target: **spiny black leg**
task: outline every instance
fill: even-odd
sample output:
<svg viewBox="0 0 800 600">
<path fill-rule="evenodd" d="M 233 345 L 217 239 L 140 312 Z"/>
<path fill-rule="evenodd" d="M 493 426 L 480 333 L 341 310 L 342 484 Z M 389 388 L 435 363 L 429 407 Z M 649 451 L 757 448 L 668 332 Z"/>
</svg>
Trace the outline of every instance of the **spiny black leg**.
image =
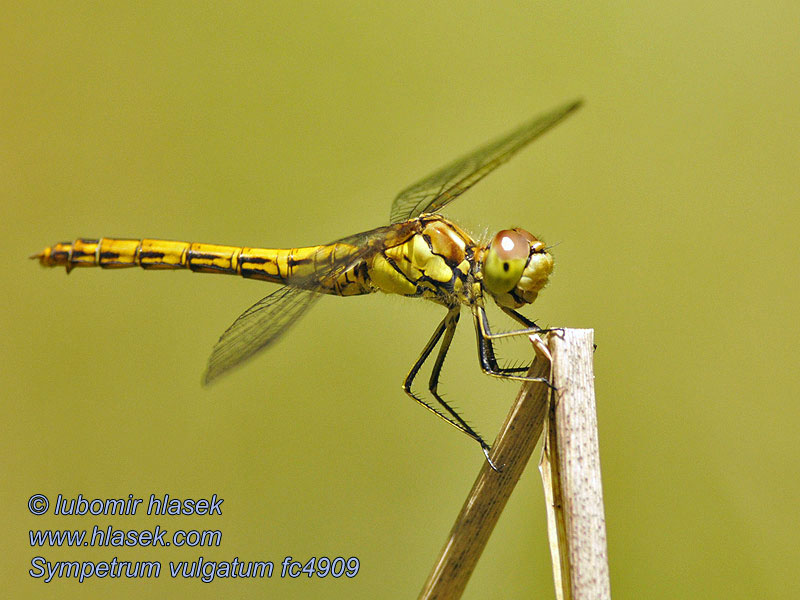
<svg viewBox="0 0 800 600">
<path fill-rule="evenodd" d="M 525 326 L 526 328 L 531 329 L 541 330 L 541 328 L 534 322 L 515 310 L 507 307 L 501 307 L 501 310 L 513 319 Z"/>
<path fill-rule="evenodd" d="M 452 338 L 458 318 L 459 307 L 449 309 L 448 313 L 438 326 L 422 351 L 419 357 L 409 372 L 404 382 L 404 391 L 413 399 L 458 429 L 482 443 L 480 437 L 456 414 L 447 404 L 442 402 L 440 398 L 436 398 L 454 417 L 448 416 L 416 394 L 412 388 L 414 379 L 447 328 L 452 329 L 448 335 L 448 347 Z M 444 354 L 440 351 L 438 360 L 439 366 L 437 370 L 437 379 L 446 353 L 446 348 Z"/>
<path fill-rule="evenodd" d="M 422 351 L 419 357 L 407 375 L 404 382 L 404 391 L 414 400 L 453 426 L 479 442 L 488 458 L 488 445 L 435 391 L 442 365 L 448 349 L 453 337 L 458 320 L 460 311 L 460 307 L 452 307 L 438 326 Z M 419 371 L 446 330 L 447 334 L 437 357 L 431 377 L 430 386 L 435 398 L 445 409 L 450 415 L 446 414 L 416 394 L 412 389 L 414 380 Z M 498 469 L 489 459 L 489 464 L 494 470 Z"/>
<path fill-rule="evenodd" d="M 538 330 L 532 333 L 564 332 L 562 327 L 555 328 L 541 328 L 534 322 L 515 310 L 505 307 L 500 307 L 508 316 L 524 325 L 526 328 Z"/>
<path fill-rule="evenodd" d="M 517 367 L 501 367 L 496 357 L 492 340 L 478 335 L 478 348 L 481 365 L 484 372 L 491 374 L 511 374 L 515 373 L 526 372 L 530 369 L 530 365 Z"/>
<path fill-rule="evenodd" d="M 486 312 L 484 306 L 478 306 L 474 309 L 480 314 L 480 326 L 483 337 L 489 339 L 498 339 L 517 336 L 537 334 L 546 332 L 551 330 L 543 329 L 519 313 L 511 309 L 500 308 L 513 319 L 525 325 L 525 329 L 496 333 L 491 332 Z"/>
<path fill-rule="evenodd" d="M 510 317 L 523 325 L 530 330 L 535 330 L 534 333 L 542 334 L 552 332 L 563 332 L 563 328 L 541 328 L 534 322 L 515 310 L 507 307 L 501 307 L 501 309 Z M 529 370 L 530 365 L 517 368 L 507 369 L 509 371 L 521 372 Z M 486 324 L 488 331 L 488 321 Z"/>
<path fill-rule="evenodd" d="M 561 329 L 544 329 L 518 312 L 510 308 L 500 307 L 508 316 L 527 327 L 523 330 L 515 330 L 496 334 L 491 332 L 486 312 L 484 307 L 481 306 L 476 309 L 480 312 L 481 335 L 486 342 L 486 351 L 489 356 L 491 374 L 509 374 L 525 372 L 529 371 L 530 365 L 515 367 L 499 367 L 494 355 L 492 340 L 516 336 L 538 334 L 546 333 L 552 331 L 561 331 Z"/>
<path fill-rule="evenodd" d="M 504 307 L 500 307 L 503 312 L 513 319 L 525 326 L 526 330 L 517 330 L 519 335 L 525 334 L 529 336 L 529 332 L 536 333 L 544 333 L 551 330 L 540 328 L 537 324 L 520 313 L 510 308 Z M 517 367 L 507 367 L 503 368 L 503 372 L 518 373 L 527 372 L 530 368 L 530 364 Z M 483 315 L 485 328 L 488 332 L 489 327 L 488 320 L 484 311 Z M 508 332 L 514 334 L 517 332 Z"/>
<path fill-rule="evenodd" d="M 443 339 L 435 362 L 431 372 L 428 389 L 433 396 L 439 403 L 452 417 L 459 424 L 456 426 L 478 442 L 483 450 L 490 467 L 494 470 L 499 472 L 500 470 L 489 457 L 490 446 L 438 393 L 438 384 L 442 367 L 453 338 L 458 322 L 460 315 L 460 308 L 455 308 L 449 312 L 446 318 L 447 324 Z"/>
<path fill-rule="evenodd" d="M 500 367 L 495 354 L 491 335 L 484 335 L 483 331 L 488 329 L 485 310 L 481 310 L 481 318 L 484 324 L 484 328 L 477 328 L 478 349 L 482 367 L 485 372 L 509 374 L 523 372 L 527 372 L 530 366 L 514 367 Z"/>
<path fill-rule="evenodd" d="M 440 323 L 427 343 L 417 360 L 408 373 L 404 381 L 404 391 L 413 398 L 418 401 L 412 391 L 413 382 L 421 367 L 424 363 L 441 337 L 445 329 L 447 322 L 447 316 Z"/>
<path fill-rule="evenodd" d="M 446 327 L 445 334 L 432 370 L 429 382 L 429 390 L 435 394 L 438 388 L 438 381 L 444 361 L 456 329 L 460 315 L 460 311 L 451 310 L 445 319 L 446 323 Z"/>
<path fill-rule="evenodd" d="M 500 378 L 521 381 L 535 381 L 545 383 L 552 388 L 547 378 L 539 377 L 531 377 L 514 374 L 528 369 L 527 367 L 505 368 L 499 366 L 495 356 L 492 340 L 498 337 L 506 337 L 506 333 L 493 335 L 488 332 L 488 323 L 483 307 L 474 307 L 473 314 L 478 345 L 478 351 L 481 368 L 488 375 Z M 514 335 L 528 334 L 528 331 L 509 332 Z M 538 329 L 532 333 L 543 331 Z"/>
</svg>

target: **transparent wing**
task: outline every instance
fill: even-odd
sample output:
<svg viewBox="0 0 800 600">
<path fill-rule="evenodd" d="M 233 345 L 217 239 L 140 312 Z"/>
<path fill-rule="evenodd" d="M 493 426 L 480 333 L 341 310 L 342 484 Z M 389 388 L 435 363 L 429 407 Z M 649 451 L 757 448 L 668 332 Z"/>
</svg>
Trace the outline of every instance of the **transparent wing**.
<svg viewBox="0 0 800 600">
<path fill-rule="evenodd" d="M 222 335 L 214 347 L 202 383 L 208 384 L 232 368 L 240 364 L 273 343 L 304 315 L 322 295 L 321 289 L 330 284 L 344 271 L 387 247 L 404 241 L 413 231 L 414 223 L 387 226 L 350 236 L 319 248 L 315 255 L 313 273 L 292 280 L 242 313 Z"/>
<path fill-rule="evenodd" d="M 391 224 L 401 222 L 424 213 L 436 212 L 475 184 L 500 165 L 509 160 L 514 154 L 581 106 L 582 100 L 577 100 L 537 117 L 504 136 L 477 149 L 400 192 L 393 202 L 390 219 Z"/>
<path fill-rule="evenodd" d="M 224 333 L 214 347 L 203 378 L 203 383 L 208 384 L 233 367 L 243 362 L 272 343 L 303 315 L 321 295 L 312 291 L 285 285 L 252 306 L 238 317 Z"/>
</svg>

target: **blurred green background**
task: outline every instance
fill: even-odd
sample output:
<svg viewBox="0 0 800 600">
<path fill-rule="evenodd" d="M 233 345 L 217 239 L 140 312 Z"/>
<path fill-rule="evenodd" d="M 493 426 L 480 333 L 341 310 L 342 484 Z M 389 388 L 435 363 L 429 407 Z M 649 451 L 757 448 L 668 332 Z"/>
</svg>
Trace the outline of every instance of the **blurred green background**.
<svg viewBox="0 0 800 600">
<path fill-rule="evenodd" d="M 555 245 L 556 270 L 550 286 L 526 313 L 545 324 L 596 329 L 596 382 L 612 583 L 615 598 L 797 598 L 800 594 L 798 338 L 800 187 L 800 6 L 796 3 L 444 3 L 293 2 L 101 4 L 56 2 L 6 4 L 0 28 L 0 163 L 2 286 L 2 538 L 0 581 L 11 597 L 415 598 L 484 459 L 477 446 L 406 399 L 399 383 L 443 312 L 435 306 L 388 297 L 326 298 L 277 347 L 207 390 L 198 383 L 211 347 L 235 316 L 275 287 L 259 282 L 173 272 L 44 270 L 25 258 L 48 244 L 81 236 L 153 237 L 256 246 L 293 246 L 320 243 L 385 223 L 395 192 L 441 165 L 543 110 L 582 95 L 587 106 L 452 205 L 446 214 L 477 233 L 520 224 Z M 467 589 L 466 598 L 553 597 L 540 477 L 533 463 L 515 492 Z M 166 566 L 169 560 L 281 560 L 286 556 L 359 556 L 362 569 L 355 579 L 172 580 Z M 97 497 L 224 497 L 223 517 L 33 517 L 25 506 L 31 494 Z M 219 548 L 30 548 L 28 530 L 95 526 L 220 529 L 224 540 Z M 491 438 L 517 389 L 482 376 L 476 363 L 473 334 L 466 319 L 444 369 L 443 390 Z M 27 575 L 36 554 L 51 560 L 160 560 L 166 569 L 158 580 L 41 581 Z"/>
</svg>

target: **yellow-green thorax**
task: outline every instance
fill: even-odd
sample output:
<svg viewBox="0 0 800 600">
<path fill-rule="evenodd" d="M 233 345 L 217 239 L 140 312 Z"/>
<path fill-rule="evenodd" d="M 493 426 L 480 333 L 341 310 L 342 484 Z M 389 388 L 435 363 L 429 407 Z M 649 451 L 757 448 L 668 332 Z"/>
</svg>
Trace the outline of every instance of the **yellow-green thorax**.
<svg viewBox="0 0 800 600">
<path fill-rule="evenodd" d="M 474 260 L 475 244 L 471 237 L 459 227 L 438 215 L 425 215 L 416 219 L 415 227 L 407 239 L 376 254 L 371 258 L 368 271 L 370 280 L 377 290 L 412 297 L 422 297 L 450 305 L 466 301 L 465 289 L 472 276 L 472 265 Z"/>
</svg>

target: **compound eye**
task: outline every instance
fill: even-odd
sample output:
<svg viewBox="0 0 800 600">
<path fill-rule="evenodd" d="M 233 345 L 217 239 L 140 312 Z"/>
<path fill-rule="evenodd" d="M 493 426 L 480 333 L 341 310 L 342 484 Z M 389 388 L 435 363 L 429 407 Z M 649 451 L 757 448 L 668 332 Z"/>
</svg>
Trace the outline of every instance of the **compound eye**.
<svg viewBox="0 0 800 600">
<path fill-rule="evenodd" d="M 517 227 L 512 230 L 518 233 L 524 237 L 529 243 L 533 243 L 538 241 L 535 236 L 526 230 Z"/>
<path fill-rule="evenodd" d="M 524 237 L 527 241 L 529 245 L 529 249 L 531 253 L 542 253 L 545 249 L 544 243 L 536 238 L 533 234 L 523 229 L 515 227 L 513 231 L 517 232 Z"/>
<path fill-rule="evenodd" d="M 517 230 L 503 230 L 496 234 L 491 243 L 485 257 L 484 266 L 484 281 L 487 288 L 491 292 L 498 294 L 509 292 L 514 288 L 520 279 L 528 260 L 530 249 L 530 243 L 527 237 Z"/>
<path fill-rule="evenodd" d="M 497 233 L 491 244 L 491 249 L 495 249 L 500 259 L 510 261 L 522 259 L 527 259 L 529 252 L 529 240 L 520 232 L 516 230 L 504 230 Z"/>
</svg>

